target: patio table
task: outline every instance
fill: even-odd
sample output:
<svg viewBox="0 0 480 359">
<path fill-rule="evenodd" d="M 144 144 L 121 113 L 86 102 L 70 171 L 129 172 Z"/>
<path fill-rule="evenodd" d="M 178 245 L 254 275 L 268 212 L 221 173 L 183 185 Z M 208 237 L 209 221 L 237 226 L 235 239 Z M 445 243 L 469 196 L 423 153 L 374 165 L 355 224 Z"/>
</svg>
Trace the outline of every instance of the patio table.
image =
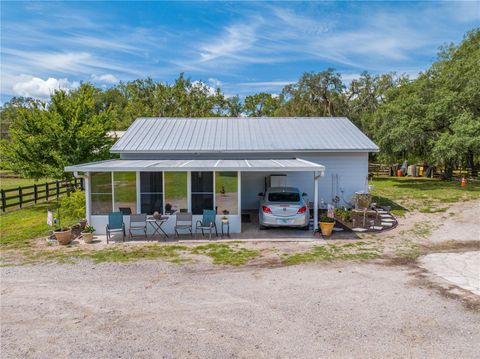
<svg viewBox="0 0 480 359">
<path fill-rule="evenodd" d="M 225 234 L 224 227 L 225 226 L 227 230 L 226 233 L 226 234 L 229 238 L 230 236 L 229 228 L 230 230 L 229 221 L 228 219 L 222 219 L 221 222 L 221 235 L 223 238 Z"/>
<path fill-rule="evenodd" d="M 154 230 L 152 237 L 156 235 L 158 233 L 160 236 L 162 232 L 167 239 L 168 237 L 167 233 L 163 230 L 162 226 L 168 219 L 168 217 L 165 217 L 155 218 L 152 216 L 148 217 L 147 218 L 147 222 Z"/>
</svg>

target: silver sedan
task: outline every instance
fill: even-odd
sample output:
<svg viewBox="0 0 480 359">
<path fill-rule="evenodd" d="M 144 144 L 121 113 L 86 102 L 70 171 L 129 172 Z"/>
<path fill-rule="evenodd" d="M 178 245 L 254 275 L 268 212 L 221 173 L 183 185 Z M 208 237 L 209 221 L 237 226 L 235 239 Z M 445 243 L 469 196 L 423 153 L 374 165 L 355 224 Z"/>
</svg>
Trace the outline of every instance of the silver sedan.
<svg viewBox="0 0 480 359">
<path fill-rule="evenodd" d="M 264 193 L 258 193 L 261 198 L 259 209 L 259 220 L 260 228 L 271 227 L 301 227 L 308 230 L 310 213 L 305 198 L 306 194 L 299 191 L 299 189 L 294 187 L 271 187 Z"/>
</svg>

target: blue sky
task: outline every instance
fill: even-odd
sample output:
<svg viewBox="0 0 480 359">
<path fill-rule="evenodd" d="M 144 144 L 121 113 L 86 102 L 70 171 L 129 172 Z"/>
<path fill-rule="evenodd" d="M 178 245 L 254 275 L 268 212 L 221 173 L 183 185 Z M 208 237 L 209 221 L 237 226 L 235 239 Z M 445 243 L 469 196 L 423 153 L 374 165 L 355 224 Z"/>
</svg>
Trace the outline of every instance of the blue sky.
<svg viewBox="0 0 480 359">
<path fill-rule="evenodd" d="M 170 82 L 183 72 L 194 80 L 203 80 L 212 87 L 220 86 L 227 95 L 245 95 L 261 91 L 278 93 L 285 84 L 296 80 L 304 71 L 321 71 L 331 66 L 341 73 L 346 83 L 365 70 L 375 73 L 391 72 L 405 73 L 413 76 L 426 68 L 435 60 L 438 47 L 447 42 L 459 43 L 466 31 L 480 25 L 480 2 L 209 2 L 1 2 L 1 103 L 16 95 L 31 96 L 45 99 L 54 88 L 74 88 L 81 82 L 89 81 L 100 87 L 111 86 L 121 80 L 126 81 L 149 76 L 156 80 Z"/>
</svg>

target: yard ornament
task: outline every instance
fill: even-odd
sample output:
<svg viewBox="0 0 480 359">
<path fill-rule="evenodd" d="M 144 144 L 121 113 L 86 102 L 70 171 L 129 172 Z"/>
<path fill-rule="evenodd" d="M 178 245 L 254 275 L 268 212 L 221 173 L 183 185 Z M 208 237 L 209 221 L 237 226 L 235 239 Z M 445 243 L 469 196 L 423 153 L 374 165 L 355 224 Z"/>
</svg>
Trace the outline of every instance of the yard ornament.
<svg viewBox="0 0 480 359">
<path fill-rule="evenodd" d="M 53 216 L 53 212 L 49 210 L 47 212 L 47 223 L 49 226 L 53 226 L 54 219 Z"/>
</svg>

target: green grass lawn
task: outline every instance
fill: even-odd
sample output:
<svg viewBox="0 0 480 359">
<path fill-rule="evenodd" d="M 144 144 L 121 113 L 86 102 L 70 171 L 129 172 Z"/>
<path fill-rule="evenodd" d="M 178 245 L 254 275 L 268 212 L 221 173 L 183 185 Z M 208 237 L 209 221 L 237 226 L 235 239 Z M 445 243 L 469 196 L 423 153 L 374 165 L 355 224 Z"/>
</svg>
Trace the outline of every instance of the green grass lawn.
<svg viewBox="0 0 480 359">
<path fill-rule="evenodd" d="M 43 236 L 47 236 L 48 232 L 51 227 L 47 225 L 47 210 L 54 208 L 55 204 L 54 202 L 50 202 L 29 207 L 0 214 L 0 247 L 9 248 L 16 248 L 27 247 L 31 244 L 30 240 L 36 238 Z M 68 218 L 62 218 L 61 222 L 62 226 L 69 226 L 76 222 L 75 220 Z"/>
<path fill-rule="evenodd" d="M 55 180 L 53 179 L 47 178 L 43 178 L 36 181 L 32 179 L 18 178 L 8 178 L 0 177 L 0 189 L 11 189 L 26 186 L 34 185 L 35 183 L 38 184 L 42 184 L 46 182 L 50 182 Z"/>
<path fill-rule="evenodd" d="M 373 179 L 372 183 L 374 187 L 372 192 L 374 197 L 374 202 L 383 205 L 390 205 L 394 213 L 402 215 L 407 210 L 418 210 L 424 213 L 446 212 L 449 204 L 461 201 L 476 199 L 480 198 L 480 183 L 468 183 L 466 187 L 461 187 L 459 182 L 453 181 L 444 181 L 439 179 L 421 178 L 397 177 L 378 177 Z"/>
</svg>

